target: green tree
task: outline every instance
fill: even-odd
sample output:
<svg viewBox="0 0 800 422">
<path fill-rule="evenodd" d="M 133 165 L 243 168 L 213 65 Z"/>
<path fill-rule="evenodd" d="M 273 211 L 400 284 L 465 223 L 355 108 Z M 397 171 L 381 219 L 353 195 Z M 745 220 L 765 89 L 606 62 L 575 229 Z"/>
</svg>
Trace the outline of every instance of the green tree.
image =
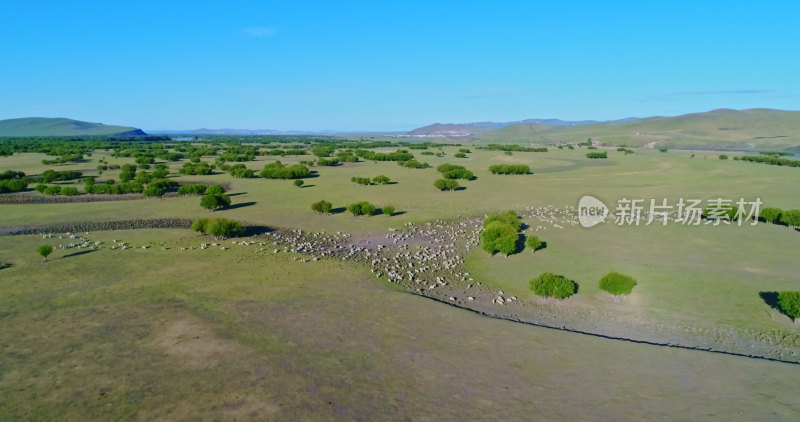
<svg viewBox="0 0 800 422">
<path fill-rule="evenodd" d="M 50 245 L 45 245 L 47 244 L 43 245 L 40 245 L 37 249 L 38 254 L 43 257 L 43 258 L 45 262 L 47 261 L 47 257 L 53 252 L 53 247 Z"/>
<path fill-rule="evenodd" d="M 381 208 L 382 212 L 384 215 L 391 216 L 393 215 L 395 211 L 395 207 L 391 206 L 392 205 L 388 205 Z"/>
<path fill-rule="evenodd" d="M 627 295 L 631 293 L 634 286 L 637 285 L 637 281 L 632 277 L 616 272 L 610 272 L 601 279 L 599 283 L 599 288 L 615 296 L 622 295 Z"/>
<path fill-rule="evenodd" d="M 216 210 L 222 208 L 228 207 L 230 205 L 231 201 L 229 196 L 225 194 L 212 194 L 206 193 L 201 199 L 200 205 L 204 208 L 210 210 Z"/>
<path fill-rule="evenodd" d="M 721 160 L 728 160 L 729 156 L 725 154 L 721 154 L 717 157 Z"/>
<path fill-rule="evenodd" d="M 534 252 L 542 247 L 543 244 L 541 240 L 536 236 L 528 236 L 526 239 L 526 246 L 532 249 Z"/>
<path fill-rule="evenodd" d="M 319 200 L 321 201 L 316 202 L 311 205 L 312 210 L 313 210 L 320 213 L 330 213 L 332 209 L 332 205 L 330 202 L 323 200 Z"/>
<path fill-rule="evenodd" d="M 534 293 L 540 296 L 547 297 L 554 297 L 557 299 L 563 299 L 575 294 L 577 286 L 575 282 L 561 275 L 556 275 L 550 272 L 546 272 L 541 274 L 536 278 L 530 281 L 530 286 Z"/>
<path fill-rule="evenodd" d="M 782 210 L 778 208 L 772 208 L 769 207 L 761 209 L 759 217 L 768 223 L 774 223 L 780 221 Z"/>
<path fill-rule="evenodd" d="M 434 182 L 434 186 L 441 191 L 446 191 L 444 190 L 452 191 L 456 189 L 460 186 L 456 180 L 450 179 L 438 179 Z"/>
<path fill-rule="evenodd" d="M 791 318 L 796 322 L 799 317 L 800 319 L 800 291 L 783 291 L 778 293 L 778 303 L 782 312 Z"/>
<path fill-rule="evenodd" d="M 222 186 L 218 184 L 208 186 L 205 190 L 205 194 L 212 195 L 217 195 L 224 194 L 226 191 L 223 186 Z"/>
<path fill-rule="evenodd" d="M 295 186 L 299 188 L 304 184 L 304 181 L 300 179 L 297 179 L 293 181 L 294 186 Z"/>
<path fill-rule="evenodd" d="M 516 229 L 510 225 L 499 221 L 495 221 L 488 224 L 481 233 L 480 237 L 482 248 L 486 251 L 492 254 L 499 252 L 509 255 L 515 251 L 519 235 Z"/>
<path fill-rule="evenodd" d="M 372 180 L 373 183 L 383 185 L 387 184 L 390 182 L 390 178 L 384 175 L 375 176 Z"/>
</svg>

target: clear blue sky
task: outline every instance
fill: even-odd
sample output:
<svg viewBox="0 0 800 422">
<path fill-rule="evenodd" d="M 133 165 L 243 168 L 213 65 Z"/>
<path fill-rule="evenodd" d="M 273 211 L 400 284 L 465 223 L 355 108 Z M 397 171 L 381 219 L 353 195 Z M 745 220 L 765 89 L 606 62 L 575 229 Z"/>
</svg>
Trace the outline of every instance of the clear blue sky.
<svg viewBox="0 0 800 422">
<path fill-rule="evenodd" d="M 154 129 L 230 128 L 368 130 L 403 130 L 435 122 L 504 121 L 528 118 L 614 119 L 632 116 L 673 115 L 725 107 L 800 109 L 800 1 L 713 1 L 547 2 L 283 1 L 62 1 L 42 2 L 32 1 L 2 1 L 0 33 L 0 119 L 32 116 L 61 117 Z"/>
</svg>

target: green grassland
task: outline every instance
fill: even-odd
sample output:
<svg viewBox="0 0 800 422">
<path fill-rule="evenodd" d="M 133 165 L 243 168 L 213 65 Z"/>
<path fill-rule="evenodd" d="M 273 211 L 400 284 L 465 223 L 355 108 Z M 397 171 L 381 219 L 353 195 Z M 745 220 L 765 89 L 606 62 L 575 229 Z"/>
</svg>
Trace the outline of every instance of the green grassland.
<svg viewBox="0 0 800 422">
<path fill-rule="evenodd" d="M 370 276 L 366 268 L 340 261 L 296 262 L 290 254 L 267 255 L 248 250 L 179 250 L 205 241 L 187 230 L 141 230 L 91 233 L 92 240 L 123 239 L 135 245 L 165 243 L 168 249 L 99 250 L 76 255 L 58 249 L 46 264 L 35 253 L 36 245 L 55 241 L 37 236 L 0 236 L 0 261 L 12 265 L 0 271 L 0 354 L 0 413 L 15 419 L 87 419 L 277 419 L 281 420 L 454 419 L 702 419 L 721 416 L 736 419 L 795 419 L 800 412 L 793 397 L 798 365 L 619 342 L 494 320 L 405 293 Z M 767 207 L 800 208 L 799 169 L 716 159 L 718 153 L 640 150 L 629 156 L 610 148 L 607 160 L 587 160 L 585 148 L 509 154 L 471 148 L 467 158 L 453 158 L 459 147 L 443 147 L 444 157 L 414 155 L 434 168 L 408 169 L 391 162 L 363 162 L 311 169 L 318 173 L 298 189 L 289 180 L 235 179 L 226 174 L 177 176 L 182 161 L 168 164 L 175 180 L 231 184 L 232 208 L 211 213 L 200 208 L 198 197 L 59 204 L 0 205 L 0 228 L 75 222 L 172 217 L 225 217 L 260 225 L 379 236 L 406 223 L 480 215 L 512 209 L 525 215 L 534 207 L 574 207 L 582 195 L 593 195 L 612 207 L 622 198 L 762 199 Z M 547 241 L 546 249 L 504 257 L 475 252 L 467 256 L 467 267 L 478 282 L 529 298 L 528 280 L 545 271 L 560 273 L 580 283 L 579 293 L 558 306 L 676 325 L 797 333 L 797 326 L 759 299 L 759 291 L 800 290 L 796 253 L 800 232 L 781 226 L 621 227 L 605 224 L 589 229 L 564 224 L 561 229 L 526 215 L 526 232 Z M 98 150 L 83 162 L 53 167 L 42 165 L 43 153 L 0 157 L 0 171 L 11 169 L 37 175 L 48 168 L 80 170 L 92 176 L 101 157 L 117 165 L 131 162 Z M 398 216 L 355 217 L 346 211 L 324 216 L 311 211 L 310 204 L 322 198 L 338 209 L 358 200 L 396 207 Z M 442 163 L 459 164 L 474 172 L 476 180 L 458 182 L 467 189 L 443 193 L 432 187 Z M 639 280 L 630 297 L 617 300 L 597 288 L 598 279 L 612 269 Z M 528 164 L 534 174 L 511 176 L 492 175 L 487 168 L 494 164 Z M 289 165 L 312 157 L 259 157 L 245 166 L 257 171 L 276 158 Z M 394 184 L 359 187 L 350 178 L 387 175 Z M 105 171 L 98 180 L 118 177 L 118 171 Z M 554 404 L 560 399 L 581 405 Z"/>
<path fill-rule="evenodd" d="M 13 265 L 1 271 L 0 412 L 8 420 L 95 419 L 185 420 L 202 419 L 235 420 L 528 420 L 648 419 L 691 420 L 722 418 L 737 420 L 793 420 L 800 412 L 794 396 L 799 367 L 794 365 L 607 340 L 487 318 L 401 292 L 340 261 L 298 263 L 288 254 L 259 254 L 248 248 L 179 250 L 206 240 L 182 230 L 140 230 L 90 233 L 92 241 L 124 240 L 132 245 L 164 242 L 167 249 L 98 250 L 77 256 L 58 249 L 46 264 L 32 252 L 43 240 L 39 235 L 3 237 L 0 254 Z"/>
</svg>

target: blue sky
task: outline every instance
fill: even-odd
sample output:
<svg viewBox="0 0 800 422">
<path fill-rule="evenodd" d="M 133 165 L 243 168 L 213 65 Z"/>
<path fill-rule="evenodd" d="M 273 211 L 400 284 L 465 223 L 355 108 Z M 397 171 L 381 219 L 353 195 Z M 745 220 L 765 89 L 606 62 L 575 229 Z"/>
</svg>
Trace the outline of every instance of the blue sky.
<svg viewBox="0 0 800 422">
<path fill-rule="evenodd" d="M 61 117 L 154 129 L 233 128 L 296 130 L 405 130 L 434 122 L 505 121 L 532 118 L 588 119 L 607 120 L 633 116 L 674 115 L 726 107 L 800 109 L 800 2 L 648 2 L 541 2 L 287 1 L 283 2 L 123 1 L 9 1 L 0 3 L 0 58 L 0 119 L 32 116 Z"/>
</svg>

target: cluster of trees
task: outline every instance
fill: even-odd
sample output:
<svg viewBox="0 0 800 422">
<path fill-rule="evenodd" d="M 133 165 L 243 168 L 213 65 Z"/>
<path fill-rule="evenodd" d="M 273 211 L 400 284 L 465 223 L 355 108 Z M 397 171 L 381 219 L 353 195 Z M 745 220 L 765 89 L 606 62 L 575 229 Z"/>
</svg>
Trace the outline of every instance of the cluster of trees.
<svg viewBox="0 0 800 422">
<path fill-rule="evenodd" d="M 345 150 L 340 152 L 339 152 L 336 157 L 341 162 L 358 162 L 359 160 L 358 156 L 352 151 L 354 150 Z"/>
<path fill-rule="evenodd" d="M 212 173 L 213 167 L 209 164 L 205 162 L 186 162 L 178 172 L 185 175 L 209 175 Z"/>
<path fill-rule="evenodd" d="M 796 167 L 800 167 L 800 160 L 792 160 L 785 158 L 781 158 L 777 156 L 767 155 L 761 155 L 757 156 L 744 156 L 738 157 L 738 160 L 759 163 L 782 166 Z"/>
<path fill-rule="evenodd" d="M 0 194 L 5 193 L 21 192 L 26 189 L 30 181 L 26 176 L 24 172 L 11 170 L 8 170 L 0 174 Z"/>
<path fill-rule="evenodd" d="M 607 157 L 607 152 L 603 151 L 604 152 L 590 152 L 586 154 L 586 157 L 592 159 L 606 159 Z"/>
<path fill-rule="evenodd" d="M 436 170 L 441 173 L 444 179 L 456 179 L 471 180 L 475 179 L 474 174 L 463 166 L 450 164 L 443 164 L 438 166 L 437 166 Z"/>
<path fill-rule="evenodd" d="M 557 275 L 549 272 L 545 272 L 530 281 L 530 287 L 534 292 L 537 295 L 545 297 L 553 297 L 557 299 L 564 299 L 576 293 L 577 289 L 577 283 L 561 275 Z"/>
<path fill-rule="evenodd" d="M 321 158 L 317 159 L 316 164 L 320 166 L 336 166 L 340 163 L 338 159 L 336 158 L 330 158 L 328 159 L 324 158 Z"/>
<path fill-rule="evenodd" d="M 768 207 L 761 210 L 759 217 L 764 221 L 768 223 L 777 224 L 779 223 L 794 228 L 800 227 L 800 209 L 790 210 L 782 210 L 778 208 L 772 208 Z"/>
<path fill-rule="evenodd" d="M 41 181 L 44 183 L 51 183 L 55 181 L 64 181 L 78 179 L 84 175 L 79 171 L 69 170 L 61 171 L 47 170 L 42 173 Z"/>
<path fill-rule="evenodd" d="M 230 237 L 235 237 L 242 236 L 245 232 L 245 227 L 240 223 L 236 221 L 223 218 L 201 218 L 194 221 L 191 227 L 193 231 L 208 235 L 214 236 L 215 239 L 220 238 L 224 239 Z"/>
<path fill-rule="evenodd" d="M 370 185 L 375 184 L 384 185 L 390 183 L 390 178 L 384 175 L 380 175 L 374 177 L 371 179 L 367 177 L 352 177 L 350 182 L 356 183 L 362 185 Z"/>
<path fill-rule="evenodd" d="M 637 285 L 637 281 L 632 277 L 616 272 L 610 272 L 600 279 L 599 288 L 615 296 L 624 295 L 629 295 L 632 291 L 633 287 Z"/>
<path fill-rule="evenodd" d="M 331 145 L 316 145 L 311 148 L 312 154 L 318 157 L 329 157 L 335 151 L 335 147 Z"/>
<path fill-rule="evenodd" d="M 484 230 L 480 233 L 481 247 L 490 254 L 494 254 L 498 252 L 508 255 L 517 252 L 520 236 L 519 232 L 522 227 L 522 222 L 518 215 L 512 211 L 507 212 L 490 216 L 485 219 L 483 223 Z"/>
<path fill-rule="evenodd" d="M 308 177 L 310 174 L 310 170 L 305 166 L 301 164 L 297 164 L 289 166 L 288 167 L 279 161 L 275 161 L 275 162 L 265 165 L 264 169 L 259 173 L 261 177 L 269 179 L 296 179 Z"/>
<path fill-rule="evenodd" d="M 258 152 L 257 148 L 255 146 L 247 145 L 237 145 L 233 146 L 229 146 L 224 152 L 220 153 L 217 159 L 218 162 L 242 162 L 254 160 Z"/>
<path fill-rule="evenodd" d="M 617 151 L 622 152 L 624 152 L 626 155 L 635 153 L 634 152 L 634 151 L 628 148 L 622 146 L 617 148 Z"/>
<path fill-rule="evenodd" d="M 429 168 L 430 166 L 428 163 L 424 162 L 420 162 L 414 159 L 408 159 L 410 160 L 402 161 L 398 161 L 398 165 L 409 168 L 422 169 Z"/>
<path fill-rule="evenodd" d="M 304 149 L 289 149 L 283 150 L 285 149 L 274 148 L 276 149 L 271 149 L 264 151 L 265 155 L 277 156 L 296 155 L 306 155 L 307 151 Z"/>
<path fill-rule="evenodd" d="M 377 208 L 372 204 L 365 201 L 349 204 L 347 210 L 351 212 L 354 216 L 358 216 L 362 215 L 371 216 L 377 214 Z"/>
<path fill-rule="evenodd" d="M 489 145 L 478 147 L 480 149 L 512 152 L 510 151 L 525 152 L 547 152 L 549 148 L 545 147 L 526 147 L 512 144 L 508 145 L 493 144 L 489 144 Z"/>
<path fill-rule="evenodd" d="M 201 199 L 200 205 L 204 208 L 212 211 L 230 206 L 231 201 L 229 196 L 225 193 L 225 189 L 220 185 L 215 184 L 207 187 L 203 196 Z"/>
<path fill-rule="evenodd" d="M 415 157 L 406 150 L 400 150 L 389 153 L 382 153 L 361 149 L 355 150 L 355 155 L 365 160 L 378 161 L 390 161 L 405 162 L 413 159 Z"/>
<path fill-rule="evenodd" d="M 454 191 L 460 187 L 459 183 L 454 179 L 437 179 L 434 183 L 434 187 L 442 191 Z"/>
<path fill-rule="evenodd" d="M 243 164 L 238 164 L 231 166 L 228 170 L 230 175 L 236 178 L 250 178 L 254 177 L 254 172 Z"/>
<path fill-rule="evenodd" d="M 488 168 L 492 174 L 501 174 L 508 175 L 527 174 L 531 173 L 530 167 L 527 165 L 493 165 Z"/>
<path fill-rule="evenodd" d="M 34 189 L 39 192 L 44 194 L 51 195 L 55 195 L 74 196 L 80 193 L 76 187 L 66 186 L 63 187 L 58 185 L 49 186 L 44 184 L 38 184 Z"/>
</svg>

